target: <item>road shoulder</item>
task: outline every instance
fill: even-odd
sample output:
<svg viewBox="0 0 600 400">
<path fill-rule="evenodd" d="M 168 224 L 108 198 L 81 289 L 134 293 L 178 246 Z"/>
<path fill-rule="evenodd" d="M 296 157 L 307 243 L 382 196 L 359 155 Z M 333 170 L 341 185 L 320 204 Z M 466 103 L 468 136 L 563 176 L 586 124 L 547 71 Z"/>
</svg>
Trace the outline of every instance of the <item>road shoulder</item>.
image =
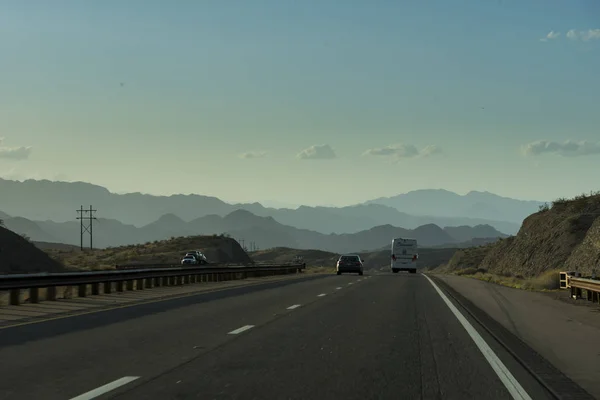
<svg viewBox="0 0 600 400">
<path fill-rule="evenodd" d="M 436 275 L 432 275 L 470 302 L 472 307 L 477 308 L 502 327 L 525 343 L 555 367 L 595 397 L 600 398 L 600 334 L 600 313 L 591 307 L 581 307 L 558 300 L 556 296 L 510 288 L 473 279 L 449 275 Z M 505 334 L 509 341 L 518 346 L 517 342 Z"/>
</svg>

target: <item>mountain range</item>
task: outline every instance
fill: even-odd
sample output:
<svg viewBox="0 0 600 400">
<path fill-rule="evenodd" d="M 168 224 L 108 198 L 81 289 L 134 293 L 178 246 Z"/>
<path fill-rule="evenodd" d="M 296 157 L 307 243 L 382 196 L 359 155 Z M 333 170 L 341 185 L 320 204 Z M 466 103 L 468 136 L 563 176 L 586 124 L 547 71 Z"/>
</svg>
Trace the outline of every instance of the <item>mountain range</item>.
<svg viewBox="0 0 600 400">
<path fill-rule="evenodd" d="M 400 226 L 410 230 L 430 223 L 440 226 L 465 226 L 488 225 L 505 234 L 515 234 L 526 216 L 537 211 L 541 202 L 516 200 L 485 192 L 471 192 L 464 196 L 444 190 L 419 190 L 388 198 L 380 198 L 361 204 L 343 207 L 315 207 L 301 206 L 295 209 L 265 207 L 259 203 L 247 203 L 229 204 L 215 197 L 199 195 L 182 195 L 160 196 L 138 193 L 120 194 L 112 193 L 104 187 L 84 182 L 59 182 L 44 180 L 15 181 L 0 179 L 0 210 L 12 215 L 35 221 L 73 222 L 77 216 L 76 209 L 93 205 L 97 211 L 96 216 L 107 220 L 114 220 L 128 226 L 142 228 L 164 216 L 171 214 L 186 222 L 192 222 L 199 217 L 216 216 L 224 217 L 236 210 L 244 210 L 261 217 L 270 217 L 281 224 L 325 234 L 357 233 L 382 225 Z"/>
<path fill-rule="evenodd" d="M 424 190 L 417 190 L 391 197 L 378 198 L 365 203 L 383 205 L 401 210 L 406 213 L 416 215 L 426 215 L 433 214 L 439 217 L 458 218 L 465 216 L 476 219 L 488 219 L 504 221 L 520 224 L 525 218 L 538 210 L 544 203 L 539 201 L 523 201 L 500 196 L 487 192 L 472 191 L 463 196 L 453 192 L 441 189 L 428 189 Z"/>
<path fill-rule="evenodd" d="M 407 229 L 393 226 L 389 224 L 375 227 L 355 233 L 327 234 L 281 224 L 272 217 L 257 216 L 246 210 L 236 210 L 224 216 L 210 215 L 200 217 L 188 222 L 173 214 L 165 214 L 155 221 L 142 227 L 122 223 L 112 219 L 98 218 L 93 225 L 94 247 L 99 248 L 141 243 L 181 236 L 227 234 L 247 244 L 253 243 L 260 248 L 285 247 L 301 249 L 315 249 L 341 253 L 353 251 L 366 251 L 385 247 L 393 237 L 411 237 L 417 239 L 421 246 L 441 246 L 458 247 L 469 246 L 463 243 L 477 239 L 491 241 L 507 236 L 488 225 L 450 227 L 442 228 L 434 224 L 426 224 L 413 229 Z M 72 244 L 79 245 L 80 221 L 59 222 L 49 221 L 34 221 L 21 217 L 11 217 L 3 212 L 0 216 L 7 228 L 17 233 L 27 235 L 32 241 Z M 84 246 L 89 246 L 89 237 L 86 233 L 84 237 Z"/>
</svg>

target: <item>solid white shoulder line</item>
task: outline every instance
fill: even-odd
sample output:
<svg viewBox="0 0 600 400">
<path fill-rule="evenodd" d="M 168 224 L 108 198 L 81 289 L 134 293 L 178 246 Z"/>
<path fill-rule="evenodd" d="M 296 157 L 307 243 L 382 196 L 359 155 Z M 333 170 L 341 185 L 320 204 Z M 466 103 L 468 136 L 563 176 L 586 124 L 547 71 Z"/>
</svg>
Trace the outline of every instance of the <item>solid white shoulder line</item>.
<svg viewBox="0 0 600 400">
<path fill-rule="evenodd" d="M 531 400 L 531 398 L 515 378 L 497 356 L 485 341 L 468 321 L 433 281 L 426 275 L 424 275 L 434 288 L 455 316 L 466 330 L 469 335 L 475 343 L 502 382 L 514 399 Z"/>
<path fill-rule="evenodd" d="M 133 376 L 130 376 L 121 378 L 88 392 L 78 396 L 69 400 L 89 400 L 98 397 L 115 389 L 131 382 L 140 378 Z"/>
</svg>

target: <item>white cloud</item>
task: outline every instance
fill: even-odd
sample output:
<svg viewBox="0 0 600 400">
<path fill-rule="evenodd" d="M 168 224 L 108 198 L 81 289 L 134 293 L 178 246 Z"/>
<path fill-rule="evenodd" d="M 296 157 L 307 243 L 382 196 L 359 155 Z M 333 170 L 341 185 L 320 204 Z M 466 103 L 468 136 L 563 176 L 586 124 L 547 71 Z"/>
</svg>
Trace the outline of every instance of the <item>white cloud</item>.
<svg viewBox="0 0 600 400">
<path fill-rule="evenodd" d="M 590 29 L 587 31 L 579 33 L 582 39 L 582 40 L 586 41 L 596 39 L 600 39 L 600 29 Z"/>
<path fill-rule="evenodd" d="M 297 154 L 297 158 L 302 159 L 333 159 L 337 157 L 334 151 L 329 144 L 324 144 L 322 145 L 314 145 L 308 148 L 303 150 Z"/>
<path fill-rule="evenodd" d="M 574 40 L 590 41 L 591 40 L 600 39 L 600 29 L 590 29 L 581 31 L 577 31 L 572 29 L 567 32 L 567 38 Z"/>
<path fill-rule="evenodd" d="M 392 157 L 397 159 L 416 158 L 422 158 L 431 156 L 437 154 L 439 154 L 443 151 L 436 145 L 429 145 L 420 150 L 414 145 L 398 143 L 400 144 L 396 144 L 387 146 L 380 148 L 369 149 L 362 154 L 365 156 L 377 156 Z"/>
<path fill-rule="evenodd" d="M 557 39 L 560 35 L 560 32 L 550 31 L 544 38 L 540 39 L 540 40 L 545 42 L 549 40 Z"/>
<path fill-rule="evenodd" d="M 246 152 L 240 155 L 240 158 L 247 159 L 263 158 L 265 157 L 267 153 L 263 151 L 252 151 L 250 152 Z"/>
<path fill-rule="evenodd" d="M 533 156 L 538 156 L 544 154 L 554 154 L 566 157 L 573 157 L 600 154 L 600 142 L 595 142 L 581 141 L 577 142 L 568 140 L 563 143 L 541 140 L 543 141 L 538 141 L 527 144 L 522 147 L 522 151 L 524 155 Z"/>
<path fill-rule="evenodd" d="M 431 156 L 437 154 L 441 154 L 442 150 L 439 146 L 435 145 L 427 145 L 419 154 L 423 157 Z"/>
<path fill-rule="evenodd" d="M 6 147 L 1 145 L 5 138 L 0 138 L 0 158 L 19 160 L 23 160 L 28 158 L 31 153 L 32 147 L 27 147 L 23 146 L 19 147 Z"/>
</svg>

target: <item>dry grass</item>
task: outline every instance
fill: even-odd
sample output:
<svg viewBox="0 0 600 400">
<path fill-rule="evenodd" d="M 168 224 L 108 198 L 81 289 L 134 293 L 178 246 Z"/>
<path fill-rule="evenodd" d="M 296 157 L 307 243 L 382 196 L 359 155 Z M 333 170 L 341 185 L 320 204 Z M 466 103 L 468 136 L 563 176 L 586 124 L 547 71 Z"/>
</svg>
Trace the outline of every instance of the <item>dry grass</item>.
<svg viewBox="0 0 600 400">
<path fill-rule="evenodd" d="M 535 277 L 526 278 L 518 276 L 505 276 L 488 272 L 482 269 L 470 268 L 465 269 L 457 270 L 452 273 L 452 274 L 476 279 L 518 289 L 536 291 L 553 291 L 559 289 L 559 271 L 557 270 L 547 271 L 540 275 Z"/>
<path fill-rule="evenodd" d="M 305 273 L 318 274 L 331 274 L 335 273 L 335 267 L 317 266 L 307 266 L 305 271 L 307 272 Z"/>
</svg>

